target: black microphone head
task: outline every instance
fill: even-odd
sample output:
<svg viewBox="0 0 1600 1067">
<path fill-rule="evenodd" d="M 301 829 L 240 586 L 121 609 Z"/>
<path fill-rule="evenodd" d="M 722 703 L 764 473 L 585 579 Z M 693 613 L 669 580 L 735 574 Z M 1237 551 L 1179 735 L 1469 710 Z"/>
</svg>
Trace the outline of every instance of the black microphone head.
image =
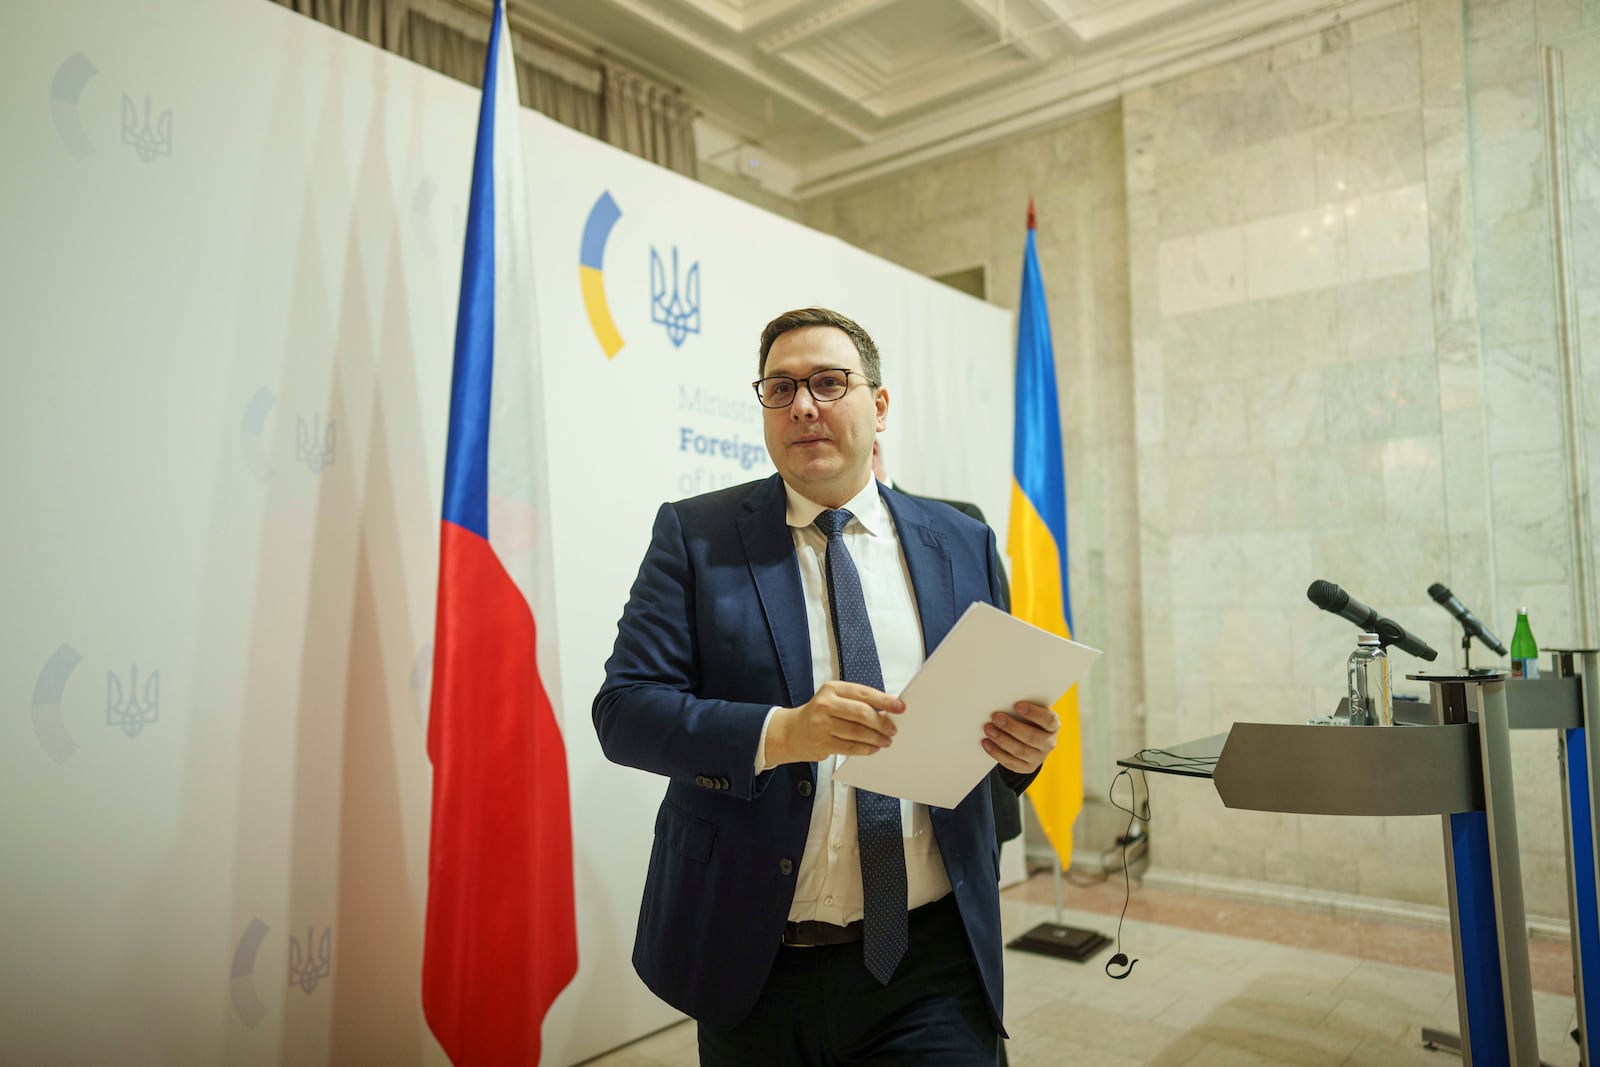
<svg viewBox="0 0 1600 1067">
<path fill-rule="evenodd" d="M 1338 586 L 1325 580 L 1316 580 L 1308 587 L 1307 594 L 1309 600 L 1320 609 L 1336 613 L 1342 610 L 1349 603 L 1349 595 Z"/>
<path fill-rule="evenodd" d="M 1454 597 L 1450 590 L 1441 583 L 1434 583 L 1428 587 L 1428 592 L 1431 598 L 1441 605 L 1445 604 Z"/>
</svg>

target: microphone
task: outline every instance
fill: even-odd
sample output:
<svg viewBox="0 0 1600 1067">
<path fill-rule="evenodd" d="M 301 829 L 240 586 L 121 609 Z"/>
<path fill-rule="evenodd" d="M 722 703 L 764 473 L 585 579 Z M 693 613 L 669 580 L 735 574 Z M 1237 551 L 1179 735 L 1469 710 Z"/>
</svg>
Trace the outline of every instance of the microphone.
<svg viewBox="0 0 1600 1067">
<path fill-rule="evenodd" d="M 1308 587 L 1307 594 L 1309 600 L 1320 609 L 1343 617 L 1366 632 L 1376 632 L 1374 628 L 1381 617 L 1376 611 L 1351 597 L 1339 586 L 1325 580 L 1316 580 Z"/>
<path fill-rule="evenodd" d="M 1316 580 L 1308 587 L 1307 594 L 1309 600 L 1317 607 L 1346 619 L 1366 632 L 1377 633 L 1385 645 L 1392 645 L 1426 661 L 1437 659 L 1437 652 L 1419 638 L 1406 632 L 1398 623 L 1380 615 L 1373 609 L 1352 597 L 1339 586 L 1324 580 Z"/>
<path fill-rule="evenodd" d="M 1477 617 L 1473 615 L 1447 587 L 1440 583 L 1434 583 L 1428 589 L 1429 596 L 1460 622 L 1468 635 L 1477 637 L 1485 646 L 1498 655 L 1505 655 L 1507 651 L 1506 647 Z"/>
</svg>

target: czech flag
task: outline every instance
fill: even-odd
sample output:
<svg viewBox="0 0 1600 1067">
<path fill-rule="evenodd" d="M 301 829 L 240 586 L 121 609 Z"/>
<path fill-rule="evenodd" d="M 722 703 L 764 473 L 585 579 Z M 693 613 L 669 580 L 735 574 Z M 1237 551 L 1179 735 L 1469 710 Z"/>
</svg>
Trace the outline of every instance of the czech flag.
<svg viewBox="0 0 1600 1067">
<path fill-rule="evenodd" d="M 445 482 L 428 748 L 433 768 L 432 816 L 422 998 L 428 1024 L 454 1065 L 538 1063 L 544 1014 L 577 970 L 569 790 L 562 733 L 539 674 L 531 597 L 540 517 L 531 390 L 535 356 L 526 190 L 518 128 L 519 99 L 503 0 L 496 0 L 487 54 L 470 195 L 455 343 Z"/>
<path fill-rule="evenodd" d="M 1049 632 L 1071 639 L 1072 629 L 1067 557 L 1066 497 L 1058 400 L 1051 335 L 1035 240 L 1036 216 L 1030 199 L 1018 321 L 1014 437 L 1014 477 L 1008 537 L 1013 615 Z M 1026 792 L 1064 870 L 1070 866 L 1074 822 L 1083 805 L 1081 735 L 1076 685 L 1053 706 L 1062 721 L 1056 747 Z"/>
</svg>

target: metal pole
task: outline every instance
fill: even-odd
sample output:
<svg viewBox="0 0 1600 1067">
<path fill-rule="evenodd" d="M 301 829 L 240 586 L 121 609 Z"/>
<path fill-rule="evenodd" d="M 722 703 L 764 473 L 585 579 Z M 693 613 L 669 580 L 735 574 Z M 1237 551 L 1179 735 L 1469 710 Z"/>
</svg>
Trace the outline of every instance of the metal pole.
<svg viewBox="0 0 1600 1067">
<path fill-rule="evenodd" d="M 1057 926 L 1064 925 L 1063 910 L 1062 866 L 1058 855 L 1054 855 L 1053 873 L 1055 900 L 1055 913 L 1054 920 Z"/>
</svg>

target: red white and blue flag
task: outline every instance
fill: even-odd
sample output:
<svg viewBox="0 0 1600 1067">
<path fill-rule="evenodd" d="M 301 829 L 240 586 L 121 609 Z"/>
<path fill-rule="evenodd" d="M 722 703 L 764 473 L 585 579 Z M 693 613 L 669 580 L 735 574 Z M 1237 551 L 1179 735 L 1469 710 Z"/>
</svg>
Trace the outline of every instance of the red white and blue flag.
<svg viewBox="0 0 1600 1067">
<path fill-rule="evenodd" d="M 456 333 L 446 464 L 428 749 L 433 768 L 432 816 L 422 994 L 427 1023 L 455 1065 L 538 1063 L 544 1014 L 577 970 L 570 805 L 562 732 L 538 670 L 532 594 L 538 563 L 539 497 L 531 387 L 536 357 L 526 190 L 518 127 L 517 83 L 503 1 L 495 0 L 472 175 Z"/>
</svg>

